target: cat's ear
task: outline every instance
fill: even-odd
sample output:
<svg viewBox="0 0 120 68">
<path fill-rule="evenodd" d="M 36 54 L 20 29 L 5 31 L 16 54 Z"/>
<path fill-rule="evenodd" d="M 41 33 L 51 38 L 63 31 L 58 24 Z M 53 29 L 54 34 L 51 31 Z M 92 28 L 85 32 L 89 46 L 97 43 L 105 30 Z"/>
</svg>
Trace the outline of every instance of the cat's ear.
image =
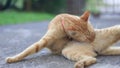
<svg viewBox="0 0 120 68">
<path fill-rule="evenodd" d="M 90 12 L 89 11 L 85 11 L 81 16 L 80 18 L 84 20 L 84 21 L 88 21 L 90 14 Z"/>
</svg>

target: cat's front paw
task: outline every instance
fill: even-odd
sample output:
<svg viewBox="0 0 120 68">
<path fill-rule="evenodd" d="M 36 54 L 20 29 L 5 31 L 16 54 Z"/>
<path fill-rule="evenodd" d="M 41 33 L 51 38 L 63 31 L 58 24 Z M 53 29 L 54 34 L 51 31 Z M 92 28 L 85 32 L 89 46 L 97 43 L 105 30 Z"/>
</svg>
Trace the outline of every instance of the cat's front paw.
<svg viewBox="0 0 120 68">
<path fill-rule="evenodd" d="M 80 61 L 79 60 L 76 64 L 75 62 L 74 68 L 84 68 L 84 63 Z"/>
<path fill-rule="evenodd" d="M 13 63 L 19 61 L 14 57 L 8 57 L 5 59 L 7 63 Z"/>
</svg>

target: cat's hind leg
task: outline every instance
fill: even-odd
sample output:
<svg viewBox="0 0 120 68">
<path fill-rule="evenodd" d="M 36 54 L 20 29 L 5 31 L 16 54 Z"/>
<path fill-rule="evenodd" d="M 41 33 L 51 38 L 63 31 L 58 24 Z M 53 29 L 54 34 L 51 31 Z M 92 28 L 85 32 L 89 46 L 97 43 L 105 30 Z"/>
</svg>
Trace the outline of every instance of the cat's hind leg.
<svg viewBox="0 0 120 68">
<path fill-rule="evenodd" d="M 82 59 L 76 62 L 74 66 L 74 68 L 84 68 L 86 66 L 92 65 L 92 64 L 96 63 L 96 58 L 89 56 L 82 56 Z"/>
<path fill-rule="evenodd" d="M 47 36 L 44 37 L 39 41 L 33 44 L 20 53 L 12 57 L 8 57 L 6 58 L 6 62 L 10 63 L 15 62 L 17 62 L 21 60 L 25 57 L 34 53 L 36 53 L 40 50 L 48 45 L 51 45 L 49 44 L 53 43 L 54 39 L 55 41 L 54 37 L 50 36 L 46 37 Z"/>
<path fill-rule="evenodd" d="M 100 51 L 100 55 L 120 55 L 120 47 L 110 47 L 106 49 L 101 52 Z"/>
<path fill-rule="evenodd" d="M 62 50 L 62 55 L 69 59 L 73 61 L 77 61 L 76 62 L 74 66 L 74 68 L 85 68 L 83 67 L 91 65 L 95 63 L 96 63 L 96 58 L 92 57 L 94 56 L 87 55 L 87 52 L 85 55 L 84 51 L 81 51 L 80 49 L 80 51 L 74 48 L 74 49 L 69 48 L 71 49 L 67 48 L 69 49 L 65 48 Z"/>
<path fill-rule="evenodd" d="M 41 45 L 41 47 L 39 43 L 37 43 L 39 42 L 35 43 L 26 49 L 22 52 L 12 57 L 8 57 L 6 58 L 6 62 L 10 63 L 19 61 L 23 59 L 25 57 L 36 52 L 38 52 L 38 48 L 39 50 L 43 48 L 44 46 Z"/>
</svg>

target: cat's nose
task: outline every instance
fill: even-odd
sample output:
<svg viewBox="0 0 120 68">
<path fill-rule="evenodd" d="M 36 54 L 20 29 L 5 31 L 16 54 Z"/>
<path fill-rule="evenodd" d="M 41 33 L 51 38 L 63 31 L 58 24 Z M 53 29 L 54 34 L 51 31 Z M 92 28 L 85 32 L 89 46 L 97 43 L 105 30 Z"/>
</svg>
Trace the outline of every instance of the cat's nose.
<svg viewBox="0 0 120 68">
<path fill-rule="evenodd" d="M 87 38 L 90 43 L 94 41 L 95 37 L 96 36 L 91 36 L 87 37 Z"/>
<path fill-rule="evenodd" d="M 94 40 L 93 36 L 92 38 L 89 39 L 91 43 L 92 42 L 94 41 Z"/>
</svg>

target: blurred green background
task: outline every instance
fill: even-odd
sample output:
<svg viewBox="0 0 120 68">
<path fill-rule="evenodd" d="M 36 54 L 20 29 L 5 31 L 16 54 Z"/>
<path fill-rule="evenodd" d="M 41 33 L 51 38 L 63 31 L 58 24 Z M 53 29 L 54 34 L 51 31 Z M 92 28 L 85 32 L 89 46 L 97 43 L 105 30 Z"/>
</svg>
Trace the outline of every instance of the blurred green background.
<svg viewBox="0 0 120 68">
<path fill-rule="evenodd" d="M 104 7 L 108 7 L 111 6 L 103 2 L 108 0 L 0 0 L 0 25 L 13 24 L 24 23 L 28 23 L 32 21 L 33 22 L 39 21 L 50 20 L 56 15 L 62 13 L 68 13 L 77 15 L 81 15 L 85 10 L 90 10 L 93 15 L 98 16 L 101 14 L 101 9 L 104 10 Z"/>
</svg>

